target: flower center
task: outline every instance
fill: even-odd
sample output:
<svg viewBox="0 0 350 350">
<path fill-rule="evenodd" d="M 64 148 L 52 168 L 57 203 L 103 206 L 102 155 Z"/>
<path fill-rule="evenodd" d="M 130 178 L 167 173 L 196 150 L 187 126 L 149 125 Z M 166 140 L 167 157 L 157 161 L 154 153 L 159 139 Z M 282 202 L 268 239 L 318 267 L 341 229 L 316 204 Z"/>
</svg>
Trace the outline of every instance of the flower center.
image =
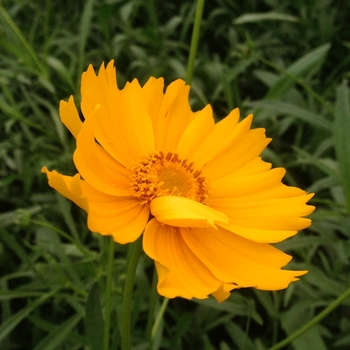
<svg viewBox="0 0 350 350">
<path fill-rule="evenodd" d="M 207 205 L 208 199 L 208 184 L 201 170 L 196 170 L 193 163 L 185 159 L 183 160 L 179 158 L 178 154 L 172 152 L 160 151 L 142 159 L 134 166 L 130 169 L 135 173 L 131 177 L 131 188 L 135 191 L 134 196 L 139 198 L 141 205 L 148 203 L 154 198 L 162 196 L 172 196 L 185 197 Z"/>
</svg>

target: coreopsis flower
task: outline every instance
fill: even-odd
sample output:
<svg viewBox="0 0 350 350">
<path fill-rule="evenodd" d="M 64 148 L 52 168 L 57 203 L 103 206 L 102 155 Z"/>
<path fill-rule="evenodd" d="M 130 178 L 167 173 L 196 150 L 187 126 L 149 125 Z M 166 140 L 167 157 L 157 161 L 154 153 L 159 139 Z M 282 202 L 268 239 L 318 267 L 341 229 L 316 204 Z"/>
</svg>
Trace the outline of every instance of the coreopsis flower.
<svg viewBox="0 0 350 350">
<path fill-rule="evenodd" d="M 154 260 L 158 275 L 158 291 L 162 296 L 204 299 L 212 295 L 219 301 L 225 300 L 235 288 L 252 287 L 264 290 L 282 290 L 306 272 L 281 269 L 291 260 L 290 256 L 270 245 L 284 240 L 310 225 L 310 219 L 306 218 L 315 208 L 305 203 L 313 196 L 297 188 L 284 185 L 281 181 L 286 171 L 282 168 L 271 169 L 271 165 L 258 157 L 270 141 L 265 135 L 265 129 L 251 129 L 252 114 L 239 122 L 239 110 L 235 109 L 219 123 L 214 122 L 212 110 L 209 105 L 197 112 L 192 111 L 188 102 L 189 87 L 180 79 L 170 84 L 165 91 L 163 79 L 151 77 L 142 88 L 136 78 L 121 90 L 117 88 L 114 64 L 112 60 L 106 68 L 102 65 L 97 76 L 91 66 L 82 74 L 81 91 L 81 110 L 84 120 L 80 118 L 72 97 L 60 103 L 60 118 L 76 139 L 76 148 L 73 158 L 78 173 L 73 177 L 43 168 L 48 177 L 49 185 L 87 211 L 87 223 L 90 230 L 103 235 L 111 235 L 116 242 L 123 244 L 133 242 L 142 234 L 144 252 Z"/>
</svg>

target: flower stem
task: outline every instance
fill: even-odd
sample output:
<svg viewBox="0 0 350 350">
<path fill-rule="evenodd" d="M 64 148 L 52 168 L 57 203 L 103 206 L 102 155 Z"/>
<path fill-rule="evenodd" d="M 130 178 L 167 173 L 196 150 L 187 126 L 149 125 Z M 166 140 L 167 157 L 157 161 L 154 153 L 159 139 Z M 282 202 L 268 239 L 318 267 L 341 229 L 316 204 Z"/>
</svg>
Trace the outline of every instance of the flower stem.
<svg viewBox="0 0 350 350">
<path fill-rule="evenodd" d="M 276 350 L 280 349 L 284 347 L 300 336 L 311 328 L 318 323 L 338 306 L 349 297 L 350 297 L 350 288 L 349 288 L 335 300 L 329 304 L 326 308 L 315 317 L 302 327 L 282 341 L 275 345 L 270 348 L 269 350 Z"/>
<path fill-rule="evenodd" d="M 168 298 L 164 298 L 161 306 L 157 315 L 154 325 L 153 325 L 151 337 L 152 339 L 153 340 L 156 334 L 158 328 L 163 317 L 163 315 L 166 309 L 167 305 L 169 301 L 169 299 Z"/>
<path fill-rule="evenodd" d="M 193 78 L 194 64 L 196 54 L 198 46 L 200 30 L 201 22 L 205 0 L 198 0 L 196 9 L 195 18 L 192 35 L 191 42 L 190 51 L 187 65 L 186 78 L 186 82 L 189 86 L 191 83 Z"/>
<path fill-rule="evenodd" d="M 154 268 L 152 283 L 150 294 L 150 300 L 149 304 L 148 317 L 146 330 L 146 334 L 147 340 L 151 343 L 152 338 L 151 337 L 152 332 L 152 328 L 154 320 L 155 310 L 157 302 L 158 295 L 157 292 L 157 278 L 158 280 L 156 268 Z"/>
<path fill-rule="evenodd" d="M 129 249 L 128 260 L 128 264 L 125 283 L 124 288 L 123 298 L 122 313 L 121 336 L 121 346 L 122 350 L 131 350 L 131 311 L 132 297 L 132 293 L 138 260 L 141 252 L 142 246 L 142 239 L 140 238 L 136 241 L 130 245 Z"/>
<path fill-rule="evenodd" d="M 107 272 L 106 289 L 105 296 L 105 304 L 104 337 L 104 350 L 109 350 L 110 334 L 110 330 L 111 308 L 112 285 L 113 270 L 114 258 L 114 248 L 115 244 L 111 236 L 108 245 L 108 249 Z"/>
</svg>

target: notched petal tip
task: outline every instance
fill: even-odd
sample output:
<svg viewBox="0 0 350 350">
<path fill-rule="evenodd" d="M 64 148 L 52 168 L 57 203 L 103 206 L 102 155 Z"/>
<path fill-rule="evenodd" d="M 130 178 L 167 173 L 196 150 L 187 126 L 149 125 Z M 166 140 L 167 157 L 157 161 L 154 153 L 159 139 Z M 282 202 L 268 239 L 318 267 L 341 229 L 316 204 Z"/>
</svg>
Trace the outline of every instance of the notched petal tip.
<svg viewBox="0 0 350 350">
<path fill-rule="evenodd" d="M 82 122 L 80 119 L 77 109 L 75 105 L 73 96 L 70 96 L 67 102 L 63 100 L 60 101 L 59 108 L 59 114 L 62 122 L 67 128 L 75 138 L 76 138 L 80 131 L 82 127 Z"/>
<path fill-rule="evenodd" d="M 57 191 L 62 195 L 72 201 L 77 205 L 86 211 L 88 211 L 88 204 L 87 200 L 84 196 L 80 184 L 82 180 L 78 173 L 74 176 L 66 176 L 61 174 L 54 170 L 50 172 L 45 165 L 41 170 L 41 172 L 47 174 L 48 182 L 51 187 Z"/>
</svg>

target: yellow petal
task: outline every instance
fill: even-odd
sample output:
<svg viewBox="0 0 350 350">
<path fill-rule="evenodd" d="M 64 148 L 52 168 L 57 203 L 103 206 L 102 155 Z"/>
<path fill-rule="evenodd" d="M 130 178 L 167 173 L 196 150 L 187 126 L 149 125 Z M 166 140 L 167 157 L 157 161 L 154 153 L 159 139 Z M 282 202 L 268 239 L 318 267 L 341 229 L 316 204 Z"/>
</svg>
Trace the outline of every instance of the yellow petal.
<svg viewBox="0 0 350 350">
<path fill-rule="evenodd" d="M 154 130 L 155 140 L 155 147 L 158 149 L 175 150 L 184 130 L 187 126 L 194 118 L 194 114 L 191 109 L 188 101 L 189 87 L 183 80 L 178 79 L 170 84 L 167 88 L 157 115 L 151 115 Z"/>
<path fill-rule="evenodd" d="M 99 105 L 104 105 L 108 104 L 110 99 L 117 91 L 116 78 L 116 74 L 114 66 L 114 62 L 112 59 L 109 63 L 105 69 L 104 64 L 102 64 L 98 73 L 96 76 L 94 69 L 91 64 L 89 66 L 86 72 L 82 73 L 81 86 L 81 93 L 82 97 L 81 106 L 82 111 L 86 119 L 95 109 Z"/>
<path fill-rule="evenodd" d="M 128 171 L 97 144 L 94 139 L 94 128 L 96 124 L 95 119 L 92 115 L 85 121 L 81 130 L 77 138 L 77 148 L 74 154 L 74 162 L 81 176 L 91 185 L 100 191 L 110 195 L 125 196 L 133 194 L 129 187 L 130 181 L 128 177 Z"/>
<path fill-rule="evenodd" d="M 79 115 L 74 102 L 73 96 L 70 96 L 68 102 L 63 101 L 63 99 L 60 103 L 59 110 L 60 117 L 62 122 L 68 129 L 75 138 L 76 138 L 81 129 L 82 125 Z"/>
<path fill-rule="evenodd" d="M 207 105 L 205 108 L 200 111 L 195 113 L 195 117 L 182 134 L 177 150 L 181 157 L 185 159 L 190 159 L 197 149 L 204 141 L 212 131 L 215 127 L 211 105 Z"/>
<path fill-rule="evenodd" d="M 200 167 L 206 164 L 212 160 L 225 150 L 231 142 L 231 139 L 235 137 L 235 131 L 241 129 L 236 126 L 247 124 L 248 130 L 251 122 L 249 123 L 241 123 L 237 124 L 239 119 L 239 109 L 234 109 L 228 116 L 221 121 L 215 125 L 211 132 L 205 139 L 197 148 L 191 158 L 191 160 L 195 162 L 198 167 Z"/>
<path fill-rule="evenodd" d="M 260 200 L 258 192 L 256 201 L 253 197 L 248 200 L 244 197 L 233 199 L 229 198 L 213 199 L 210 204 L 216 209 L 226 214 L 229 218 L 229 224 L 225 223 L 219 225 L 239 235 L 257 242 L 264 242 L 275 243 L 293 235 L 299 230 L 309 227 L 311 220 L 303 217 L 310 214 L 315 208 L 305 203 L 314 195 L 312 194 L 304 194 L 301 190 L 297 189 L 298 194 L 300 190 L 303 194 L 292 197 L 280 198 L 276 197 L 268 199 Z M 242 226 L 252 230 L 241 230 Z M 288 189 L 292 190 L 296 188 L 284 186 Z M 276 189 L 271 189 L 272 192 Z"/>
<path fill-rule="evenodd" d="M 281 181 L 286 171 L 282 168 L 277 168 L 252 175 L 240 175 L 234 172 L 216 181 L 211 182 L 211 198 L 230 198 L 232 199 L 248 195 L 253 195 L 258 192 L 262 192 L 270 188 L 276 187 L 281 185 Z"/>
<path fill-rule="evenodd" d="M 153 127 L 143 92 L 137 80 L 127 84 L 123 90 L 118 89 L 116 83 L 116 75 L 112 60 L 105 69 L 103 64 L 97 76 L 90 65 L 86 72 L 82 75 L 82 111 L 87 120 L 91 115 L 95 115 L 97 123 L 94 128 L 94 135 L 101 146 L 114 158 L 126 167 L 130 167 L 134 161 L 139 159 L 146 154 L 154 151 L 154 142 Z"/>
<path fill-rule="evenodd" d="M 129 143 L 135 148 L 135 151 L 140 157 L 154 150 L 155 145 L 153 127 L 144 94 L 141 87 L 135 78 L 131 83 L 127 83 L 125 87 L 121 92 L 121 94 L 123 105 L 118 107 L 123 110 L 123 113 L 119 112 L 120 114 L 119 119 L 121 119 L 121 124 L 122 128 L 119 132 L 127 135 L 129 139 Z"/>
<path fill-rule="evenodd" d="M 164 78 L 157 78 L 151 77 L 142 88 L 146 105 L 153 123 L 156 124 L 156 120 L 159 114 L 160 107 L 161 107 L 164 95 Z"/>
<path fill-rule="evenodd" d="M 218 289 L 221 283 L 213 275 L 191 251 L 181 238 L 181 235 L 178 228 L 160 224 L 157 220 L 153 219 L 147 224 L 143 238 L 143 247 L 146 254 L 155 260 L 158 274 L 158 293 L 166 297 L 171 298 L 179 296 L 189 299 L 194 298 L 203 299 Z"/>
<path fill-rule="evenodd" d="M 227 299 L 230 295 L 230 291 L 231 291 L 234 289 L 240 288 L 239 287 L 233 284 L 222 284 L 216 291 L 212 293 L 212 296 L 220 303 Z"/>
<path fill-rule="evenodd" d="M 88 204 L 86 199 L 83 194 L 81 187 L 81 183 L 83 182 L 80 178 L 79 173 L 74 176 L 67 176 L 60 174 L 54 170 L 51 172 L 46 168 L 48 167 L 43 167 L 41 171 L 47 175 L 49 181 L 49 185 L 57 191 L 62 195 L 72 201 L 77 205 L 86 211 L 88 211 Z"/>
<path fill-rule="evenodd" d="M 205 175 L 210 178 L 211 182 L 217 180 L 237 170 L 259 156 L 271 140 L 265 136 L 265 129 L 260 128 L 251 130 L 246 130 L 250 119 L 248 117 L 240 123 L 237 126 L 231 133 L 229 146 L 215 158 L 205 166 Z M 248 119 L 248 122 L 244 122 Z"/>
<path fill-rule="evenodd" d="M 306 271 L 295 271 L 281 270 L 281 268 L 289 262 L 291 257 L 275 248 L 267 244 L 252 242 L 221 228 L 217 230 L 209 229 L 200 229 L 192 228 L 188 229 L 180 228 L 182 238 L 191 250 L 209 269 L 218 279 L 226 283 L 233 283 L 240 287 L 253 287 L 266 290 L 277 290 L 285 288 L 299 276 L 306 273 Z"/>
<path fill-rule="evenodd" d="M 115 201 L 105 202 L 89 202 L 88 225 L 89 229 L 94 232 L 97 232 L 103 235 L 112 235 L 116 242 L 123 244 L 135 241 L 142 233 L 145 227 L 149 217 L 149 208 L 146 206 L 140 206 L 138 201 L 134 198 L 126 199 L 115 197 Z"/>
<path fill-rule="evenodd" d="M 228 223 L 228 219 L 224 214 L 193 200 L 184 197 L 168 196 L 162 196 L 152 200 L 150 204 L 151 213 L 158 221 L 164 224 L 179 227 L 211 227 L 216 228 L 215 224 L 224 223 Z"/>
</svg>

